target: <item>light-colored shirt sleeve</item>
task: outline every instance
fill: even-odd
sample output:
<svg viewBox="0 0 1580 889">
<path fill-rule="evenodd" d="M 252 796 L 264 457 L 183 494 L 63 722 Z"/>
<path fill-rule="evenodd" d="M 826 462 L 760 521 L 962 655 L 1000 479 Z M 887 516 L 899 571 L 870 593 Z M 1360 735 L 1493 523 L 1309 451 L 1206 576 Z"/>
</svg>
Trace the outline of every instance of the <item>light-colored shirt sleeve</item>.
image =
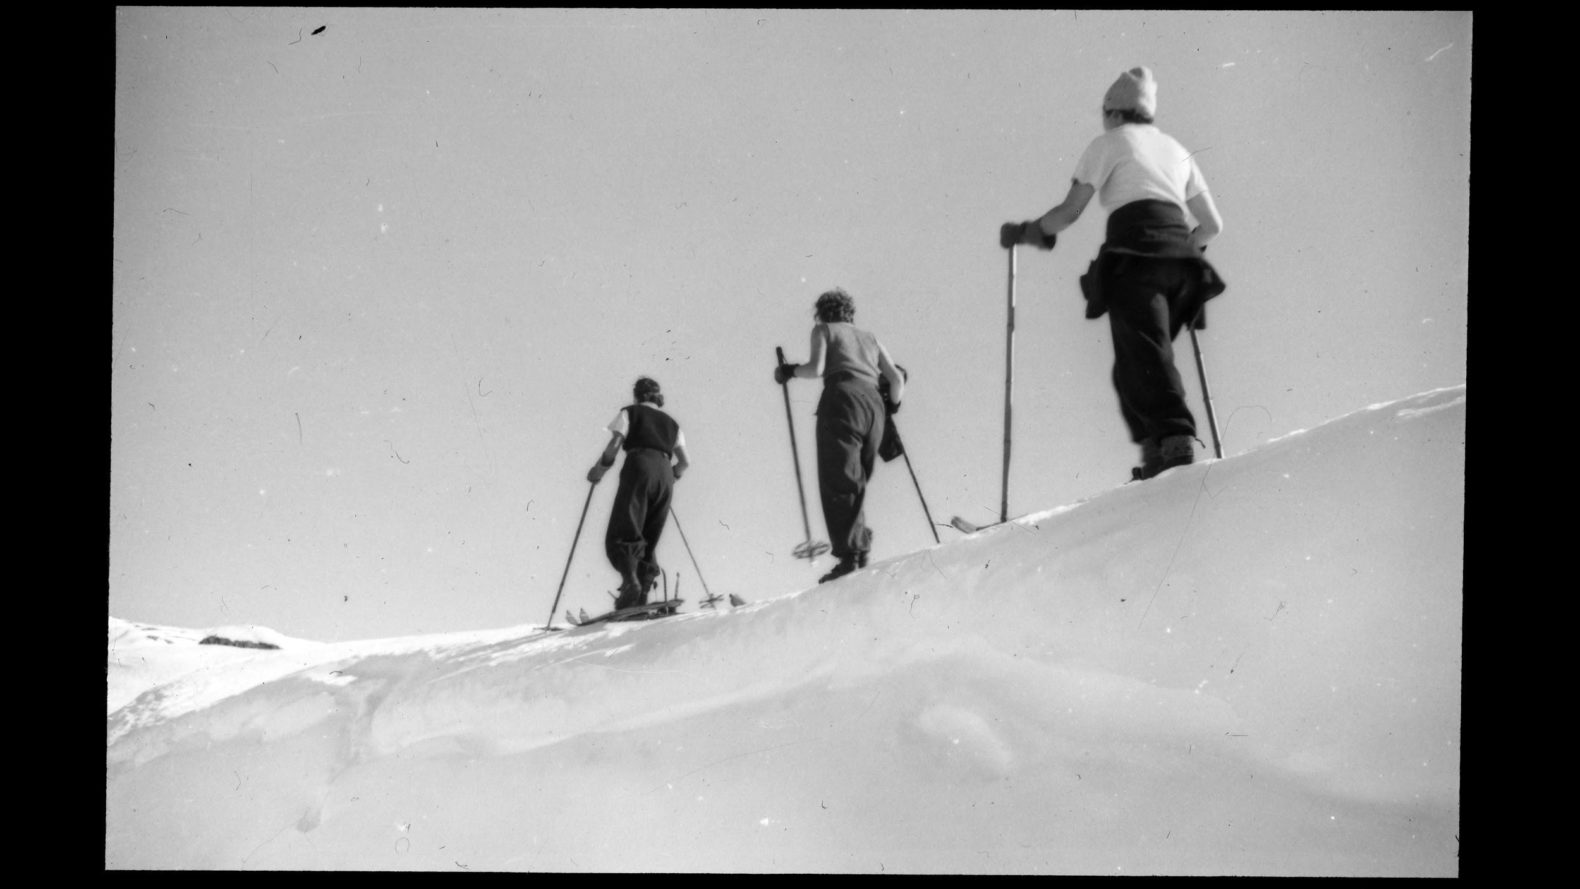
<svg viewBox="0 0 1580 889">
<path fill-rule="evenodd" d="M 1107 180 L 1112 170 L 1113 159 L 1104 151 L 1105 139 L 1100 136 L 1089 144 L 1079 159 L 1072 175 L 1073 180 L 1100 190 Z"/>
<path fill-rule="evenodd" d="M 626 410 L 621 409 L 613 420 L 605 427 L 606 431 L 625 437 L 629 434 L 629 417 Z"/>
</svg>

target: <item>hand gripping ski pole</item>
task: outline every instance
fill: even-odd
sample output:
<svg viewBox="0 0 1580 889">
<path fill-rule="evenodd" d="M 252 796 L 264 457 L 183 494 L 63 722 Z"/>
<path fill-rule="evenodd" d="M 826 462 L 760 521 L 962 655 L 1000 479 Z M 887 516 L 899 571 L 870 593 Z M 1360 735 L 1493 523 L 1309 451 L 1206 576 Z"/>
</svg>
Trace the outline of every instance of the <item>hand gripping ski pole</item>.
<svg viewBox="0 0 1580 889">
<path fill-rule="evenodd" d="M 804 527 L 807 540 L 793 549 L 793 555 L 798 558 L 814 559 L 828 551 L 830 546 L 826 543 L 814 541 L 811 533 L 801 472 L 787 380 L 782 385 L 783 394 L 797 483 L 797 487 Z M 776 347 L 776 353 L 779 365 L 786 364 L 782 347 Z"/>
<path fill-rule="evenodd" d="M 587 514 L 591 499 L 597 483 L 593 482 L 589 485 L 589 489 L 573 539 L 569 556 L 547 621 L 544 627 L 552 629 L 553 618 L 565 584 L 574 554 Z"/>
</svg>

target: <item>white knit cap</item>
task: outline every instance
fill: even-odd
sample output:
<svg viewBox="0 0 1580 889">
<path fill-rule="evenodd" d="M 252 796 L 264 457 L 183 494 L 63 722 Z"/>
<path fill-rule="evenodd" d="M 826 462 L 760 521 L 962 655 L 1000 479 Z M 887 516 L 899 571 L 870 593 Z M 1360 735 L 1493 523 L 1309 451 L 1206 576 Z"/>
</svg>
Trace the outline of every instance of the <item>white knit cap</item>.
<svg viewBox="0 0 1580 889">
<path fill-rule="evenodd" d="M 1104 95 L 1103 110 L 1135 110 L 1149 117 L 1155 116 L 1157 100 L 1157 84 L 1148 68 L 1139 66 L 1122 73 Z"/>
</svg>

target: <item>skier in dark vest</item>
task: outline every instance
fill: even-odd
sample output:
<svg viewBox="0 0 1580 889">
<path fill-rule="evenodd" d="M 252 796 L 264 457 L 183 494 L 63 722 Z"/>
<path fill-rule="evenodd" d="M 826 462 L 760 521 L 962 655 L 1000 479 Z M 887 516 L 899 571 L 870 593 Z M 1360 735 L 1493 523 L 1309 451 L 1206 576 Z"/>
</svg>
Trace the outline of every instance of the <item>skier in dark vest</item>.
<svg viewBox="0 0 1580 889">
<path fill-rule="evenodd" d="M 1002 226 L 1001 247 L 1024 243 L 1051 250 L 1059 233 L 1077 220 L 1094 194 L 1109 211 L 1104 244 L 1081 282 L 1089 320 L 1109 313 L 1115 360 L 1111 377 L 1131 439 L 1140 445 L 1142 465 L 1133 471 L 1133 478 L 1149 478 L 1169 468 L 1193 462 L 1196 428 L 1174 360 L 1172 341 L 1187 323 L 1197 323 L 1204 303 L 1224 290 L 1224 283 L 1203 255 L 1204 246 L 1222 230 L 1222 221 L 1193 154 L 1155 126 L 1157 83 L 1147 68 L 1137 67 L 1123 73 L 1105 94 L 1102 109 L 1103 134 L 1090 143 L 1078 162 L 1065 200 L 1038 219 Z M 1185 210 L 1198 224 L 1190 228 Z"/>
<path fill-rule="evenodd" d="M 588 471 L 587 479 L 595 484 L 601 480 L 622 448 L 626 453 L 605 538 L 606 556 L 622 578 L 615 606 L 616 610 L 645 604 L 660 572 L 655 556 L 656 547 L 667 522 L 674 484 L 689 467 L 684 435 L 676 421 L 663 409 L 664 397 L 657 382 L 644 376 L 636 381 L 633 391 L 635 403 L 622 409 L 607 428 L 612 435 L 599 461 Z"/>
<path fill-rule="evenodd" d="M 904 397 L 905 377 L 874 334 L 854 326 L 855 302 L 843 289 L 837 288 L 820 295 L 815 304 L 816 323 L 811 332 L 809 361 L 802 364 L 784 364 L 775 369 L 775 381 L 782 384 L 794 377 L 823 379 L 823 390 L 817 408 L 816 438 L 819 489 L 832 552 L 839 561 L 819 582 L 830 581 L 867 565 L 872 537 L 863 513 L 865 495 L 887 423 L 887 414 L 896 411 Z M 880 379 L 887 382 L 887 396 L 880 394 Z"/>
</svg>

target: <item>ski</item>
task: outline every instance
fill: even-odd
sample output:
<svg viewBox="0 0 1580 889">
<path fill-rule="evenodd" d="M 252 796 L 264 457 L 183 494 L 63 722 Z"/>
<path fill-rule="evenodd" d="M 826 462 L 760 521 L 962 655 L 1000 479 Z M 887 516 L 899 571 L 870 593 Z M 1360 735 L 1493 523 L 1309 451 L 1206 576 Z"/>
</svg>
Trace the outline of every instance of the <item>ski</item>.
<svg viewBox="0 0 1580 889">
<path fill-rule="evenodd" d="M 958 516 L 951 518 L 950 525 L 955 529 L 965 534 L 971 534 L 1019 521 L 1027 517 L 1027 515 L 1016 516 L 1006 520 L 977 524 Z"/>
<path fill-rule="evenodd" d="M 574 616 L 567 610 L 566 615 L 567 621 L 575 626 L 586 626 L 599 623 L 657 619 L 675 614 L 683 599 L 670 599 L 665 601 L 654 602 L 643 605 L 614 610 L 598 616 L 589 617 L 583 609 L 578 616 Z"/>
<path fill-rule="evenodd" d="M 996 522 L 979 525 L 971 522 L 959 516 L 955 516 L 950 521 L 950 525 L 960 532 L 967 534 L 973 534 L 983 530 L 1002 524 L 1004 522 Z"/>
</svg>

